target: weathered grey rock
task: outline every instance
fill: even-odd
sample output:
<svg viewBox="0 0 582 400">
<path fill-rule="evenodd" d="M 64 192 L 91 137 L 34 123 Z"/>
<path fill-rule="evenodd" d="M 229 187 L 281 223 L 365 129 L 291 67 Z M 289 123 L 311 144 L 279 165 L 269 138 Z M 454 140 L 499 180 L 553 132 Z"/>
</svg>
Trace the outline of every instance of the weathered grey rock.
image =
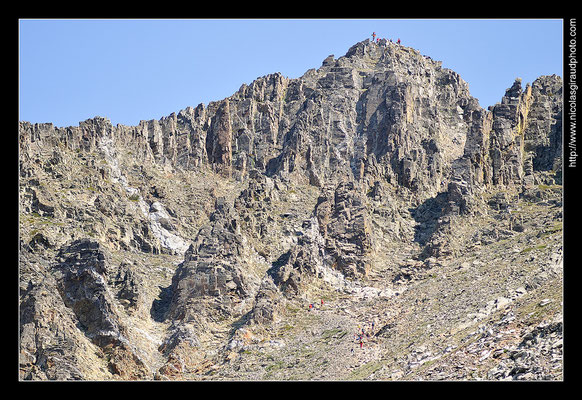
<svg viewBox="0 0 582 400">
<path fill-rule="evenodd" d="M 231 307 L 255 293 L 258 286 L 257 278 L 250 274 L 246 273 L 243 267 L 245 250 L 245 239 L 241 231 L 239 217 L 232 206 L 223 196 L 216 200 L 215 211 L 210 217 L 210 223 L 200 229 L 198 235 L 186 253 L 184 261 L 177 270 L 172 282 L 173 297 L 170 308 L 169 315 L 173 318 L 183 319 L 189 315 L 187 304 L 191 300 L 208 296 L 219 298 L 227 309 L 233 311 Z"/>
<path fill-rule="evenodd" d="M 299 295 L 303 293 L 309 282 L 317 276 L 317 265 L 322 263 L 321 252 L 321 245 L 313 241 L 306 237 L 301 237 L 296 245 L 290 250 L 282 255 L 273 263 L 273 267 L 268 272 L 276 286 L 288 297 Z"/>
<path fill-rule="evenodd" d="M 333 193 L 329 192 L 320 197 L 315 210 L 321 234 L 325 241 L 326 262 L 347 276 L 353 277 L 366 275 L 369 269 L 369 261 L 373 247 L 373 240 L 369 218 L 365 203 L 366 199 L 362 192 L 362 188 L 353 181 L 349 181 L 338 185 Z"/>
<path fill-rule="evenodd" d="M 109 257 L 108 253 L 96 242 L 88 240 L 78 240 L 60 251 L 58 255 L 59 264 L 55 266 L 58 289 L 66 306 L 73 310 L 87 336 L 95 343 L 102 347 L 112 343 L 116 344 L 124 341 L 125 328 L 121 323 L 117 314 L 115 302 L 107 284 Z"/>
<path fill-rule="evenodd" d="M 255 303 L 249 315 L 249 321 L 252 323 L 263 325 L 279 322 L 284 309 L 285 301 L 270 275 L 266 275 L 262 281 L 255 299 Z"/>
<path fill-rule="evenodd" d="M 56 255 L 58 262 L 50 271 L 44 272 L 42 281 L 35 283 L 31 280 L 22 296 L 21 317 L 21 378 L 26 379 L 75 380 L 110 379 L 115 375 L 125 379 L 141 379 L 149 377 L 149 370 L 127 338 L 127 328 L 121 319 L 116 301 L 107 283 L 107 276 L 110 272 L 109 255 L 96 241 L 78 240 L 63 248 Z"/>
<path fill-rule="evenodd" d="M 501 362 L 494 368 L 488 371 L 487 378 L 498 380 L 553 380 L 556 369 L 561 370 L 561 361 L 563 343 L 562 334 L 562 321 L 555 321 L 550 323 L 544 323 L 536 326 L 524 335 L 520 343 L 515 347 L 508 351 L 508 357 Z"/>
<path fill-rule="evenodd" d="M 532 166 L 533 171 L 552 171 L 558 174 L 558 182 L 561 182 L 562 154 L 562 113 L 563 105 L 561 100 L 563 87 L 562 79 L 556 75 L 539 77 L 532 84 L 532 99 L 524 131 L 524 151 L 533 153 Z"/>
<path fill-rule="evenodd" d="M 120 265 L 114 280 L 114 286 L 118 289 L 117 297 L 125 308 L 134 312 L 139 310 L 145 306 L 145 301 L 143 291 L 144 282 L 142 276 L 138 274 L 137 269 L 131 262 L 124 261 Z"/>
<path fill-rule="evenodd" d="M 20 344 L 19 357 L 20 369 L 19 378 L 27 380 L 78 380 L 89 379 L 99 375 L 99 371 L 94 371 L 94 376 L 87 372 L 95 366 L 90 364 L 92 350 L 90 342 L 76 326 L 77 321 L 73 311 L 66 307 L 57 289 L 57 284 L 50 274 L 45 274 L 42 281 L 35 283 L 29 282 L 28 287 L 21 292 L 20 313 Z M 101 374 L 102 378 L 106 379 L 108 374 Z M 21 272 L 26 267 L 21 265 Z"/>
</svg>

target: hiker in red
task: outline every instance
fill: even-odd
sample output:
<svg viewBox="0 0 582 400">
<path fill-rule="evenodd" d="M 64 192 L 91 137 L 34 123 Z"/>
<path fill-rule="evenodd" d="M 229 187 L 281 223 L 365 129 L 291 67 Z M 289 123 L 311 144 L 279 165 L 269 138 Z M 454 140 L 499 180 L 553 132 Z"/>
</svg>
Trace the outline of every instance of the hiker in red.
<svg viewBox="0 0 582 400">
<path fill-rule="evenodd" d="M 398 44 L 400 45 L 401 41 L 400 42 L 400 38 L 398 38 L 397 43 Z"/>
</svg>

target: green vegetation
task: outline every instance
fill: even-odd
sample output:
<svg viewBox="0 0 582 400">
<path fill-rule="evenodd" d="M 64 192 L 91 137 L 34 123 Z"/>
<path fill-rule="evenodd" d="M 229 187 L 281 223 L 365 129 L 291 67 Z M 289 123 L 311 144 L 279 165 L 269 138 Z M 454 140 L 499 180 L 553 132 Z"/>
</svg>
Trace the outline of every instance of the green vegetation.
<svg viewBox="0 0 582 400">
<path fill-rule="evenodd" d="M 273 364 L 269 365 L 265 368 L 265 371 L 270 372 L 285 368 L 285 364 L 284 361 L 278 361 Z"/>
<path fill-rule="evenodd" d="M 321 338 L 324 340 L 328 340 L 333 338 L 338 339 L 340 339 L 344 337 L 348 332 L 342 329 L 338 328 L 333 328 L 335 329 L 330 329 L 323 332 L 322 333 Z"/>
<path fill-rule="evenodd" d="M 353 371 L 352 371 L 347 380 L 362 380 L 368 377 L 375 372 L 382 368 L 385 364 L 381 361 L 372 361 L 362 365 Z"/>
<path fill-rule="evenodd" d="M 561 312 L 562 310 L 562 302 L 563 298 L 561 282 L 556 282 L 556 280 L 546 282 L 543 287 L 539 288 L 534 295 L 528 301 L 524 301 L 524 305 L 518 309 L 518 318 L 528 320 L 529 325 L 534 325 L 539 323 L 544 320 L 548 320 L 551 316 Z M 549 300 L 548 302 L 542 303 L 543 298 Z"/>
</svg>

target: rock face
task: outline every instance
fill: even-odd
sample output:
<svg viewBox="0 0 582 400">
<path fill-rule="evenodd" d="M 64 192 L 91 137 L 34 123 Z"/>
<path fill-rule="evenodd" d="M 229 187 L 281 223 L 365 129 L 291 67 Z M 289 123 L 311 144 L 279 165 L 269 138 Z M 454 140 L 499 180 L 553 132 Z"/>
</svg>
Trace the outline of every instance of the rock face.
<svg viewBox="0 0 582 400">
<path fill-rule="evenodd" d="M 559 76 L 543 76 L 523 88 L 519 77 L 491 109 L 483 110 L 459 75 L 419 52 L 384 40 L 374 43 L 367 40 L 355 44 L 341 57 L 328 56 L 320 67 L 292 80 L 277 73 L 261 77 L 227 98 L 133 126 L 113 125 L 106 118 L 96 117 L 69 128 L 19 122 L 20 303 L 20 378 L 37 380 L 180 379 L 561 379 L 561 157 L 562 81 Z M 357 325 L 375 322 L 367 353 L 343 353 Z M 507 334 L 507 307 L 522 328 Z M 484 328 L 498 333 L 476 342 L 470 337 Z M 306 342 L 314 363 L 301 362 Z M 486 344 L 494 352 L 474 358 L 471 351 L 485 351 Z M 541 307 L 538 296 L 550 299 L 550 306 Z"/>
<path fill-rule="evenodd" d="M 172 319 L 183 319 L 189 308 L 187 302 L 204 297 L 216 297 L 221 305 L 229 310 L 239 301 L 249 297 L 257 288 L 253 288 L 252 275 L 248 273 L 249 268 L 243 268 L 245 249 L 244 237 L 241 232 L 237 216 L 232 206 L 228 204 L 222 196 L 216 200 L 216 210 L 210 217 L 210 224 L 201 228 L 197 236 L 173 278 L 172 288 L 173 296 L 170 314 Z"/>
<path fill-rule="evenodd" d="M 333 269 L 337 269 L 343 274 L 350 277 L 365 276 L 369 270 L 369 260 L 371 256 L 372 242 L 371 223 L 365 207 L 365 197 L 353 181 L 337 185 L 334 192 L 320 197 L 315 210 L 321 234 L 325 241 L 325 252 Z"/>
</svg>

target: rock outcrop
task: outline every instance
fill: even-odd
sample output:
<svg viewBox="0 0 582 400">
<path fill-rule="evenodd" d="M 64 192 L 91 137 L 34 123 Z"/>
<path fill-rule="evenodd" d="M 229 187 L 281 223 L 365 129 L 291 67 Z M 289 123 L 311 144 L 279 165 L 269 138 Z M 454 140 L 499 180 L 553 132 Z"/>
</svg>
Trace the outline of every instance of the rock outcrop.
<svg viewBox="0 0 582 400">
<path fill-rule="evenodd" d="M 184 261 L 179 267 L 174 276 L 172 286 L 173 299 L 170 308 L 170 318 L 175 319 L 193 318 L 204 310 L 197 310 L 187 304 L 200 298 L 209 297 L 216 299 L 216 303 L 221 309 L 225 308 L 227 313 L 233 312 L 237 304 L 255 294 L 258 283 L 253 280 L 250 266 L 245 268 L 246 259 L 245 238 L 241 232 L 239 219 L 232 205 L 228 204 L 225 198 L 221 197 L 216 200 L 216 210 L 210 217 L 210 224 L 201 228 L 194 242 L 186 253 Z M 196 315 L 189 315 L 193 310 Z"/>
<path fill-rule="evenodd" d="M 373 241 L 370 218 L 365 203 L 366 199 L 362 192 L 361 187 L 352 181 L 339 184 L 332 193 L 323 194 L 318 200 L 315 212 L 319 225 L 320 232 L 325 241 L 325 252 L 327 261 L 333 268 L 338 270 L 346 276 L 353 277 L 364 276 L 368 273 L 370 266 L 370 258 L 372 257 Z"/>
</svg>

